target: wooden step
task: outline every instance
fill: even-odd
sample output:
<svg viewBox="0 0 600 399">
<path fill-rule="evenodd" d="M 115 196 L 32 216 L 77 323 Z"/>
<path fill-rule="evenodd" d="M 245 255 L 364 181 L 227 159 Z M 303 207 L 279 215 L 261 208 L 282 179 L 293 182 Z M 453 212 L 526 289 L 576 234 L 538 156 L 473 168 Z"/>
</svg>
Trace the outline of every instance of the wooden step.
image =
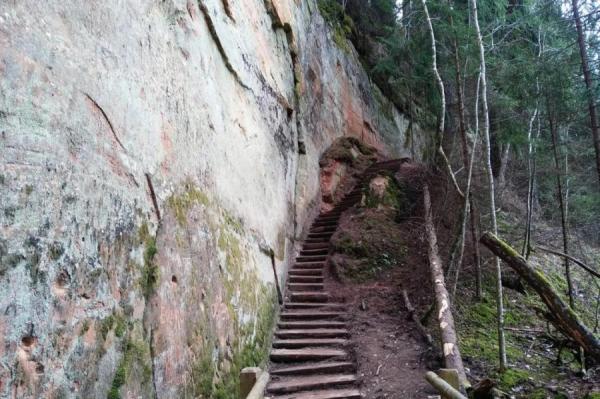
<svg viewBox="0 0 600 399">
<path fill-rule="evenodd" d="M 304 240 L 304 243 L 315 243 L 322 244 L 326 243 L 329 244 L 330 242 L 329 238 L 308 238 Z"/>
<path fill-rule="evenodd" d="M 330 245 L 330 243 L 328 242 L 325 242 L 321 243 L 303 243 L 303 247 L 302 245 L 303 250 L 323 249 L 329 249 Z"/>
<path fill-rule="evenodd" d="M 270 360 L 277 362 L 290 362 L 307 361 L 322 360 L 340 358 L 345 358 L 349 355 L 345 350 L 334 348 L 305 348 L 303 349 L 272 349 L 270 356 Z"/>
<path fill-rule="evenodd" d="M 335 374 L 333 375 L 312 376 L 290 377 L 283 377 L 278 381 L 270 383 L 267 387 L 267 391 L 271 393 L 290 393 L 305 390 L 325 388 L 331 388 L 342 385 L 346 385 L 357 382 L 356 376 L 352 374 Z"/>
<path fill-rule="evenodd" d="M 289 271 L 288 275 L 291 277 L 292 276 L 323 276 L 323 267 L 319 268 L 293 268 Z"/>
<path fill-rule="evenodd" d="M 311 233 L 329 232 L 334 231 L 335 231 L 337 227 L 337 225 L 321 226 L 316 226 L 312 225 L 309 231 Z"/>
<path fill-rule="evenodd" d="M 275 332 L 275 336 L 284 339 L 300 339 L 307 338 L 305 339 L 318 338 L 339 338 L 348 337 L 349 333 L 347 329 L 323 328 L 316 328 L 312 329 L 280 329 Z"/>
<path fill-rule="evenodd" d="M 350 342 L 346 339 L 338 338 L 300 338 L 296 339 L 277 339 L 273 341 L 273 348 L 296 348 L 317 347 L 338 346 L 342 346 L 347 344 Z"/>
<path fill-rule="evenodd" d="M 307 237 L 308 239 L 323 238 L 330 238 L 333 234 L 333 232 L 328 232 L 330 233 L 309 233 Z"/>
<path fill-rule="evenodd" d="M 299 392 L 287 395 L 279 396 L 273 396 L 272 399 L 361 399 L 362 397 L 361 393 L 356 389 L 333 389 L 329 390 L 321 390 L 315 391 Z"/>
<path fill-rule="evenodd" d="M 288 321 L 286 322 L 279 322 L 277 326 L 281 329 L 310 329 L 333 328 L 346 328 L 346 322 L 336 321 Z"/>
<path fill-rule="evenodd" d="M 307 291 L 305 292 L 290 292 L 289 296 L 292 302 L 324 302 L 328 301 L 329 297 L 328 293 L 322 292 Z"/>
<path fill-rule="evenodd" d="M 337 318 L 343 315 L 343 313 L 339 311 L 329 310 L 305 310 L 291 311 L 286 310 L 286 311 L 281 313 L 280 316 L 281 320 L 329 320 Z"/>
<path fill-rule="evenodd" d="M 342 361 L 336 361 L 338 362 L 312 363 L 295 366 L 280 367 L 269 371 L 273 375 L 296 375 L 319 374 L 347 372 L 351 372 L 355 370 L 355 366 L 352 362 Z"/>
<path fill-rule="evenodd" d="M 311 226 L 312 227 L 321 227 L 325 226 L 330 227 L 337 227 L 338 225 L 339 217 L 334 217 L 336 218 L 329 218 L 332 220 L 323 219 L 319 219 L 315 220 Z"/>
<path fill-rule="evenodd" d="M 341 215 L 341 211 L 337 211 L 333 214 L 325 215 L 318 216 L 315 220 L 314 222 L 323 222 L 328 221 L 326 222 L 338 221 Z"/>
<path fill-rule="evenodd" d="M 321 291 L 325 288 L 323 283 L 310 283 L 302 282 L 303 283 L 289 282 L 288 285 L 289 289 L 295 292 L 298 291 Z"/>
<path fill-rule="evenodd" d="M 284 308 L 289 309 L 332 309 L 330 310 L 337 309 L 345 309 L 347 304 L 341 303 L 317 302 L 284 302 Z"/>
<path fill-rule="evenodd" d="M 303 255 L 296 257 L 296 264 L 301 263 L 305 263 L 324 262 L 327 258 L 327 254 L 323 254 L 325 255 L 313 255 L 305 256 Z"/>
<path fill-rule="evenodd" d="M 309 249 L 302 249 L 300 252 L 300 256 L 325 256 L 329 253 L 329 248 L 327 247 L 323 247 L 325 248 Z"/>
<path fill-rule="evenodd" d="M 302 269 L 321 269 L 324 267 L 325 263 L 324 261 L 316 261 L 318 262 L 313 261 L 305 262 L 307 261 L 303 261 L 301 262 L 296 262 L 294 266 L 293 266 L 291 270 Z"/>
<path fill-rule="evenodd" d="M 317 276 L 305 275 L 290 275 L 288 279 L 289 283 L 323 283 L 324 279 L 322 275 L 322 274 Z"/>
</svg>

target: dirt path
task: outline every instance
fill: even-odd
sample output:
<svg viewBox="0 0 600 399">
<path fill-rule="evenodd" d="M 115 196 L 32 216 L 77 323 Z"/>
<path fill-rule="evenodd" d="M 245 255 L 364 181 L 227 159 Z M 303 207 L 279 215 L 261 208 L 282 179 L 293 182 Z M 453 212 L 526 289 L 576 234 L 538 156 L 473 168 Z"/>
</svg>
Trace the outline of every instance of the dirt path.
<svg viewBox="0 0 600 399">
<path fill-rule="evenodd" d="M 439 368 L 437 361 L 408 314 L 402 296 L 402 289 L 406 290 L 412 304 L 421 315 L 430 307 L 433 298 L 419 206 L 412 204 L 404 204 L 413 209 L 399 221 L 396 210 L 383 207 L 372 208 L 359 206 L 347 210 L 342 216 L 336 233 L 332 239 L 334 253 L 330 260 L 332 276 L 328 290 L 336 293 L 340 301 L 348 302 L 350 335 L 358 367 L 357 373 L 361 382 L 361 391 L 366 399 L 393 398 L 424 398 L 435 393 L 423 378 L 426 371 Z"/>
<path fill-rule="evenodd" d="M 347 211 L 340 222 L 336 238 L 351 237 L 378 252 L 379 256 L 394 259 L 387 270 L 376 271 L 374 276 L 363 281 L 332 279 L 330 291 L 336 292 L 340 299 L 348 303 L 349 312 L 348 323 L 351 327 L 351 339 L 358 366 L 357 373 L 361 381 L 361 391 L 366 399 L 393 398 L 424 398 L 435 393 L 423 378 L 426 371 L 438 366 L 432 359 L 432 355 L 409 316 L 402 297 L 402 289 L 406 289 L 412 304 L 418 309 L 427 309 L 432 301 L 426 255 L 423 251 L 417 224 L 412 220 L 399 223 L 393 221 L 393 216 L 380 211 L 356 208 Z M 340 260 L 337 254 L 332 262 L 343 268 L 344 259 Z M 366 221 L 372 228 L 365 232 Z M 338 275 L 343 274 L 334 267 L 333 272 Z"/>
</svg>

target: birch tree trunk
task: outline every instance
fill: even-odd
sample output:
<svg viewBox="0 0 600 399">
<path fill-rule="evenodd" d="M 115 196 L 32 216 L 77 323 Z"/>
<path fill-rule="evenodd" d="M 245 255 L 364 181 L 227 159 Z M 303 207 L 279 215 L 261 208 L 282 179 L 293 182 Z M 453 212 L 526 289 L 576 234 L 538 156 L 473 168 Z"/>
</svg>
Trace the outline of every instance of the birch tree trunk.
<svg viewBox="0 0 600 399">
<path fill-rule="evenodd" d="M 456 190 L 461 197 L 465 197 L 461 190 L 448 159 L 443 148 L 443 137 L 445 126 L 446 100 L 444 84 L 437 67 L 437 52 L 435 35 L 432 24 L 427 5 L 425 0 L 421 0 L 425 15 L 430 35 L 432 54 L 432 69 L 440 92 L 441 100 L 441 115 L 436 137 L 436 144 L 438 147 L 438 153 L 440 154 L 448 172 L 450 178 Z"/>
<path fill-rule="evenodd" d="M 486 72 L 485 51 L 478 20 L 477 4 L 477 0 L 470 0 L 472 11 L 472 15 L 476 33 L 480 56 L 481 87 L 482 102 L 484 117 L 484 132 L 485 154 L 486 169 L 489 187 L 490 207 L 490 213 L 492 225 L 492 231 L 497 235 L 497 228 L 494 181 L 491 160 L 490 125 L 487 97 L 487 85 Z M 503 371 L 506 367 L 506 357 L 504 331 L 504 312 L 503 299 L 502 272 L 499 258 L 495 257 L 496 279 L 496 283 L 497 295 L 496 299 L 497 305 L 497 322 L 500 370 Z"/>
</svg>

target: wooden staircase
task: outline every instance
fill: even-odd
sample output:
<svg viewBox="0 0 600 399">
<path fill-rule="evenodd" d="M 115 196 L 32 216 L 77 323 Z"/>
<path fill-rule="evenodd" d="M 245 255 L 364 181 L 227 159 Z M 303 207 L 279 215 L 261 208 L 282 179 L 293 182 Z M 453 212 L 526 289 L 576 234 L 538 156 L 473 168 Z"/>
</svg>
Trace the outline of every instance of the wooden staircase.
<svg viewBox="0 0 600 399">
<path fill-rule="evenodd" d="M 270 357 L 271 363 L 270 371 L 271 379 L 267 387 L 267 395 L 275 399 L 348 399 L 363 398 L 358 388 L 359 381 L 356 375 L 356 365 L 350 353 L 349 342 L 350 333 L 345 320 L 346 310 L 345 303 L 330 302 L 330 295 L 325 288 L 328 276 L 325 268 L 330 246 L 330 239 L 337 229 L 339 218 L 344 211 L 361 201 L 362 197 L 362 190 L 374 176 L 381 172 L 397 170 L 404 160 L 394 160 L 373 164 L 364 172 L 357 186 L 342 199 L 333 210 L 319 215 L 313 223 L 306 238 L 302 249 L 288 275 L 286 295 L 275 333 Z"/>
</svg>

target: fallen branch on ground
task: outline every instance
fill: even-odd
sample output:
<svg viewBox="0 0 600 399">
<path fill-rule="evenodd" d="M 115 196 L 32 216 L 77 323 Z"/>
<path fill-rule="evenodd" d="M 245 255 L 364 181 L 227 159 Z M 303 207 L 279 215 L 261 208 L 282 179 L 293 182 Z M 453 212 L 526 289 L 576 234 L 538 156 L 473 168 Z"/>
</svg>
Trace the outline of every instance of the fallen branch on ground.
<svg viewBox="0 0 600 399">
<path fill-rule="evenodd" d="M 536 248 L 533 248 L 534 251 L 537 248 L 545 252 L 547 252 L 555 255 L 564 257 L 572 261 L 576 264 L 581 267 L 588 272 L 598 278 L 600 278 L 600 273 L 597 272 L 589 266 L 584 263 L 576 258 L 572 257 L 572 256 L 556 250 L 538 245 Z"/>
<path fill-rule="evenodd" d="M 542 273 L 536 270 L 529 265 L 525 259 L 506 243 L 491 233 L 487 232 L 481 237 L 480 242 L 490 249 L 493 253 L 504 261 L 520 275 L 538 294 L 549 310 L 550 321 L 564 334 L 585 349 L 588 354 L 597 361 L 600 361 L 600 341 L 594 335 L 581 321 L 575 312 L 562 300 Z"/>
</svg>

